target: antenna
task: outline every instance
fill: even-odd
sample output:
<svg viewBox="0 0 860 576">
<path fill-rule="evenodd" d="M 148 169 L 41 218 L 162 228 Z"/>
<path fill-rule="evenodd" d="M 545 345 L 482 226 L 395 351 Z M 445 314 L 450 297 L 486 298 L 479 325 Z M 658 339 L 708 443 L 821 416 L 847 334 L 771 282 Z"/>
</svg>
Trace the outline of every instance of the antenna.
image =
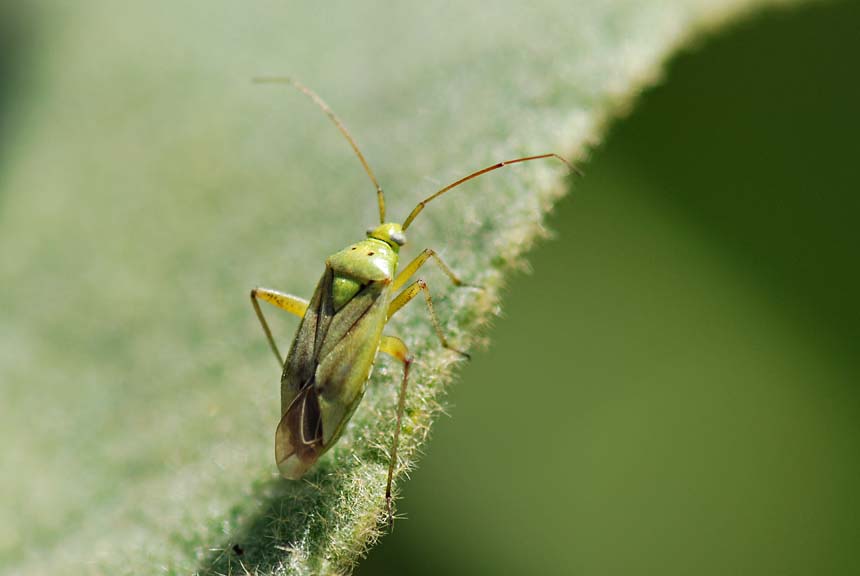
<svg viewBox="0 0 860 576">
<path fill-rule="evenodd" d="M 446 186 L 419 203 L 408 216 L 402 225 L 402 229 L 405 231 L 416 217 L 424 208 L 426 204 L 452 189 L 472 179 L 484 174 L 509 165 L 528 161 L 553 157 L 559 160 L 565 164 L 572 173 L 581 174 L 572 164 L 562 157 L 554 153 L 547 154 L 518 158 L 500 162 L 477 171 Z"/>
<path fill-rule="evenodd" d="M 377 194 L 381 224 L 385 222 L 385 207 L 384 196 L 382 188 L 357 144 L 343 123 L 326 103 L 313 91 L 294 79 L 287 77 L 260 77 L 252 79 L 254 83 L 263 84 L 286 84 L 292 86 L 312 99 L 323 111 L 331 120 L 347 140 L 351 146 L 377 190 Z"/>
</svg>

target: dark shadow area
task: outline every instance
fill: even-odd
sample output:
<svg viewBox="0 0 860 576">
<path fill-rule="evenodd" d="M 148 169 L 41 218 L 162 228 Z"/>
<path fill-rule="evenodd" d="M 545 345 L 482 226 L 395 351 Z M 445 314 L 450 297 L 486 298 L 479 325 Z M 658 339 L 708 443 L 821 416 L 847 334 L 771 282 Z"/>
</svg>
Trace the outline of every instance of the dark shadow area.
<svg viewBox="0 0 860 576">
<path fill-rule="evenodd" d="M 332 530 L 338 523 L 336 519 L 322 516 L 322 512 L 327 511 L 320 502 L 332 500 L 333 496 L 348 491 L 343 481 L 350 477 L 349 463 L 340 463 L 339 470 L 343 474 L 333 474 L 331 461 L 327 459 L 318 463 L 312 472 L 302 481 L 275 479 L 254 487 L 253 494 L 246 501 L 253 502 L 262 502 L 261 512 L 246 517 L 241 510 L 233 510 L 230 523 L 238 527 L 235 534 L 210 550 L 210 554 L 202 561 L 196 573 L 202 575 L 275 573 L 281 565 L 288 562 L 292 546 L 305 540 L 313 542 L 327 542 L 333 537 Z M 319 566 L 312 566 L 312 570 L 319 570 Z"/>
<path fill-rule="evenodd" d="M 733 357 L 732 340 L 751 328 L 730 317 L 718 338 L 696 337 L 711 330 L 682 317 L 693 312 L 711 320 L 735 305 L 732 294 L 720 302 L 719 285 L 690 305 L 687 278 L 722 263 L 703 263 L 699 270 L 673 266 L 683 259 L 648 253 L 647 234 L 665 237 L 641 207 L 683 224 L 696 243 L 708 244 L 761 293 L 847 363 L 855 365 L 860 345 L 860 288 L 856 137 L 860 133 L 859 4 L 819 3 L 792 10 L 768 10 L 672 60 L 665 84 L 644 93 L 632 116 L 619 122 L 549 223 L 559 238 L 538 248 L 530 258 L 536 275 L 513 280 L 488 355 L 498 364 L 483 367 L 479 356 L 451 395 L 453 421 L 439 421 L 426 459 L 405 486 L 401 509 L 409 516 L 357 568 L 356 574 L 438 574 L 507 573 L 654 574 L 779 573 L 817 571 L 837 573 L 856 563 L 856 503 L 843 499 L 857 480 L 857 466 L 842 456 L 856 440 L 856 392 L 814 377 L 781 387 L 791 364 Z M 528 453 L 515 442 L 524 425 L 511 398 L 524 387 L 540 392 L 529 415 L 547 431 Z M 618 173 L 648 185 L 618 190 Z M 698 380 L 681 367 L 699 363 L 703 374 Z M 627 262 L 612 258 L 625 251 L 634 255 Z M 813 401 L 793 403 L 799 390 Z M 665 287 L 643 283 L 641 278 L 665 281 Z M 615 323 L 606 311 L 621 309 Z"/>
<path fill-rule="evenodd" d="M 316 502 L 321 500 L 322 491 L 337 487 L 320 486 L 318 490 L 308 483 L 274 480 L 255 487 L 252 500 L 264 501 L 262 513 L 246 518 L 234 517 L 238 526 L 235 536 L 212 548 L 197 572 L 202 575 L 215 574 L 241 574 L 245 568 L 251 573 L 274 573 L 278 567 L 288 556 L 290 546 L 306 535 L 306 530 L 319 530 L 320 523 L 311 521 L 297 511 L 307 505 L 304 510 L 318 509 Z"/>
<path fill-rule="evenodd" d="M 0 179 L 2 179 L 4 164 L 15 134 L 14 119 L 18 102 L 24 92 L 23 88 L 32 50 L 36 44 L 34 14 L 27 3 L 5 3 L 0 6 Z"/>
</svg>

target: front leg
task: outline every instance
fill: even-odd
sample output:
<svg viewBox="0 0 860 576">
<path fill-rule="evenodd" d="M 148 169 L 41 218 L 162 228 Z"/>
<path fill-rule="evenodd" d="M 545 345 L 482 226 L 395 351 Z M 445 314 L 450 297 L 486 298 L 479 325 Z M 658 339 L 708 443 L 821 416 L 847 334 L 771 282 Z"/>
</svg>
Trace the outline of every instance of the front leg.
<svg viewBox="0 0 860 576">
<path fill-rule="evenodd" d="M 430 317 L 436 333 L 443 347 L 453 351 L 467 358 L 471 358 L 469 354 L 450 346 L 442 330 L 434 309 L 429 289 L 426 283 L 423 279 L 418 279 L 400 294 L 392 300 L 388 310 L 388 320 L 400 309 L 420 292 L 424 293 L 425 300 Z"/>
<path fill-rule="evenodd" d="M 425 249 L 397 275 L 392 284 L 392 290 L 397 291 L 416 273 L 419 268 L 425 264 L 428 259 L 433 258 L 439 267 L 450 279 L 455 286 L 472 286 L 461 281 L 444 262 L 434 250 L 428 248 Z"/>
</svg>

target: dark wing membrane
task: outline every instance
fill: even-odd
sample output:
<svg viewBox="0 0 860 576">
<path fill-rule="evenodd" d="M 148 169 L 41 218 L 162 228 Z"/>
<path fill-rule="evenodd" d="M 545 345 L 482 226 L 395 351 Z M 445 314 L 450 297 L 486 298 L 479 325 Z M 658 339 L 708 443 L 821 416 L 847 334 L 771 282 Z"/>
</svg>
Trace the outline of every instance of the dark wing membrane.
<svg viewBox="0 0 860 576">
<path fill-rule="evenodd" d="M 281 383 L 281 419 L 276 431 L 275 446 L 276 462 L 283 477 L 294 479 L 300 478 L 317 459 L 322 449 L 319 410 L 316 391 L 312 385 L 317 365 L 318 343 L 322 342 L 334 316 L 331 294 L 333 272 L 327 267 L 316 288 L 300 325 L 285 362 Z"/>
</svg>

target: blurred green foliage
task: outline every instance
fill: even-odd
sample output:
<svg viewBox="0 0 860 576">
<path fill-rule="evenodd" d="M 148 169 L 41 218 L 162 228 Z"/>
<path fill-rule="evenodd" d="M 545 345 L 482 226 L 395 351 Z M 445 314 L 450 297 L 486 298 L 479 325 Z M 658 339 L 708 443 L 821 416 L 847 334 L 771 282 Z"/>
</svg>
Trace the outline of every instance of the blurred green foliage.
<svg viewBox="0 0 860 576">
<path fill-rule="evenodd" d="M 712 38 L 672 61 L 666 83 L 646 93 L 631 117 L 618 123 L 586 169 L 586 178 L 560 204 L 549 222 L 558 238 L 539 247 L 530 259 L 535 273 L 514 278 L 505 296 L 505 316 L 492 332 L 492 348 L 476 357 L 450 395 L 452 418 L 438 421 L 428 453 L 405 490 L 406 520 L 362 563 L 357 574 L 584 574 L 595 575 L 850 574 L 860 565 L 860 459 L 860 286 L 856 138 L 860 131 L 860 77 L 856 72 L 860 43 L 860 4 L 816 4 L 790 13 L 768 13 Z"/>
</svg>

